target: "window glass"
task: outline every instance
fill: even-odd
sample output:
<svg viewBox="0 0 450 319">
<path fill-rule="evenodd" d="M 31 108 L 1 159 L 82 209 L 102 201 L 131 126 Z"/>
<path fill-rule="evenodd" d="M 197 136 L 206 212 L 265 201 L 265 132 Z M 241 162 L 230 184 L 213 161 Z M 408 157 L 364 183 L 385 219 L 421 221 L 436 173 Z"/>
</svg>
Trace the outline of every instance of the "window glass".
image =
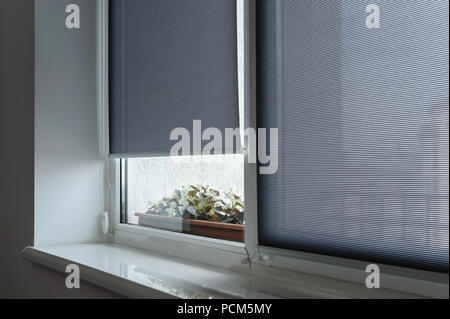
<svg viewBox="0 0 450 319">
<path fill-rule="evenodd" d="M 279 127 L 279 168 L 276 174 L 258 176 L 258 211 L 259 243 L 268 246 L 439 271 L 448 272 L 449 256 L 449 127 L 448 1 L 379 1 L 380 25 L 376 22 L 376 9 L 371 1 L 281 1 L 257 0 L 258 127 Z"/>
<path fill-rule="evenodd" d="M 167 157 L 141 158 L 122 160 L 122 197 L 123 201 L 122 214 L 122 221 L 132 224 L 200 235 L 238 241 L 242 241 L 243 237 L 244 225 L 243 219 L 245 211 L 244 204 L 244 157 L 241 153 L 230 155 L 190 156 L 173 158 Z"/>
</svg>

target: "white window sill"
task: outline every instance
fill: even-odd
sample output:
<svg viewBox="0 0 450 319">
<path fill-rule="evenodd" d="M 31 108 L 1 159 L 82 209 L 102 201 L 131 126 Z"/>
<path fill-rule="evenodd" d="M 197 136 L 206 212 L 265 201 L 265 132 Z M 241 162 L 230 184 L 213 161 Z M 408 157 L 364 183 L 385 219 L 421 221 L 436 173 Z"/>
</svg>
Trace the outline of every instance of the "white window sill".
<svg viewBox="0 0 450 319">
<path fill-rule="evenodd" d="M 75 264 L 80 265 L 81 279 L 129 298 L 281 298 L 381 298 L 402 298 L 414 296 L 378 289 L 369 290 L 358 285 L 306 274 L 301 274 L 295 284 L 267 277 L 262 277 L 186 261 L 147 251 L 111 243 L 85 244 L 38 247 L 26 247 L 23 252 L 23 257 L 28 260 L 64 273 L 68 264 Z"/>
</svg>

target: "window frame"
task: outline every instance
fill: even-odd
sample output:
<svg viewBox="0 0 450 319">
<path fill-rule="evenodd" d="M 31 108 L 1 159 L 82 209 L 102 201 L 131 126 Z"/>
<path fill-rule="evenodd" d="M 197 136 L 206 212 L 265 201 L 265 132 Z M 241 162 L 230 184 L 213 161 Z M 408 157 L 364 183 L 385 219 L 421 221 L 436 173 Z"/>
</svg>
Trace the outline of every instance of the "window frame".
<svg viewBox="0 0 450 319">
<path fill-rule="evenodd" d="M 120 160 L 109 158 L 108 141 L 109 137 L 108 122 L 108 22 L 109 15 L 108 4 L 109 0 L 98 0 L 98 33 L 99 56 L 98 71 L 99 77 L 98 86 L 101 91 L 99 95 L 99 102 L 102 121 L 103 149 L 106 156 L 105 163 L 105 199 L 108 203 L 112 229 L 111 240 L 116 243 L 139 248 L 188 260 L 198 261 L 208 264 L 250 273 L 257 276 L 267 276 L 284 277 L 286 270 L 316 275 L 360 284 L 364 285 L 367 274 L 364 269 L 370 262 L 262 246 L 258 244 L 257 209 L 257 164 L 248 164 L 249 144 L 244 147 L 244 193 L 246 209 L 244 243 L 235 242 L 126 224 L 121 223 Z M 382 264 L 379 264 L 382 278 L 381 288 L 399 291 L 429 297 L 448 298 L 448 289 L 449 275 L 428 271 Z M 244 96 L 244 127 L 256 127 L 256 0 L 235 0 L 243 9 L 244 18 L 243 47 L 244 72 L 243 76 Z M 254 265 L 267 267 L 250 267 Z"/>
</svg>

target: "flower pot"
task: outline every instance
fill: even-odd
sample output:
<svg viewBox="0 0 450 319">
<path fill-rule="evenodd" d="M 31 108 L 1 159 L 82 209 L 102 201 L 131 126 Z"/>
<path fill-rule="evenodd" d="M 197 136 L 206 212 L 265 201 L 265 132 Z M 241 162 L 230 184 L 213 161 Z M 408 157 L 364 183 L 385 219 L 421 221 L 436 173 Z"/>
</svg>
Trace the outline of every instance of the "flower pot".
<svg viewBox="0 0 450 319">
<path fill-rule="evenodd" d="M 195 235 L 210 237 L 227 240 L 242 242 L 244 241 L 244 225 L 221 223 L 198 220 L 185 219 L 141 213 L 134 214 L 139 217 L 138 225 L 148 227 L 179 232 L 187 233 Z"/>
</svg>

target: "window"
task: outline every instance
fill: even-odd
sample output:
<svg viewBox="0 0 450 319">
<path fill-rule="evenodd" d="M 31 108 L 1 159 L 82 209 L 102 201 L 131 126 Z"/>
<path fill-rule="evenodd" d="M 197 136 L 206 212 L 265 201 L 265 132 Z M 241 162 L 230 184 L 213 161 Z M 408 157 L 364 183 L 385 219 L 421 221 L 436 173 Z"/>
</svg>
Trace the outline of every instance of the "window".
<svg viewBox="0 0 450 319">
<path fill-rule="evenodd" d="M 121 223 L 244 242 L 246 257 L 255 262 L 272 262 L 261 252 L 267 248 L 282 251 L 307 253 L 333 260 L 357 261 L 358 267 L 373 263 L 448 274 L 449 215 L 448 195 L 448 7 L 442 2 L 383 2 L 383 24 L 381 28 L 367 28 L 364 23 L 370 1 L 255 1 L 201 0 L 111 0 L 110 5 L 110 156 L 120 160 Z M 246 162 L 250 149 L 239 152 L 238 146 L 221 143 L 221 155 L 200 154 L 208 141 L 201 138 L 181 157 L 170 157 L 171 147 L 180 140 L 169 138 L 174 129 L 182 127 L 192 140 L 199 136 L 192 123 L 201 119 L 203 128 L 212 127 L 223 133 L 228 128 L 278 128 L 279 169 L 269 175 L 256 175 L 257 168 Z M 225 224 L 200 230 L 202 222 Z M 269 144 L 258 141 L 259 150 Z"/>
<path fill-rule="evenodd" d="M 233 136 L 232 143 L 228 145 L 225 138 L 221 145 L 205 153 L 209 128 L 217 141 L 216 133 L 224 136 L 227 129 L 238 130 L 242 125 L 243 114 L 242 99 L 239 94 L 237 5 L 235 1 L 181 0 L 164 1 L 158 0 L 139 0 L 135 1 L 113 0 L 110 4 L 110 151 L 113 157 L 121 159 L 121 218 L 122 223 L 241 242 L 244 240 L 244 156 L 239 148 L 240 136 Z M 189 150 L 183 149 L 181 157 L 173 157 L 171 151 L 178 138 L 185 138 L 175 130 L 188 134 Z M 197 136 L 194 126 L 197 121 L 203 129 Z M 196 136 L 200 140 L 196 146 Z"/>
<path fill-rule="evenodd" d="M 245 211 L 244 194 L 244 158 L 242 154 L 227 155 L 195 156 L 177 158 L 165 157 L 141 158 L 126 159 L 122 161 L 122 187 L 121 192 L 123 200 L 122 213 L 122 222 L 137 225 L 193 234 L 198 235 L 242 242 L 244 238 L 244 215 Z"/>
<path fill-rule="evenodd" d="M 364 24 L 366 1 L 258 1 L 258 50 L 258 127 L 276 126 L 280 128 L 280 164 L 277 174 L 259 176 L 258 213 L 259 241 L 261 245 L 444 272 L 448 272 L 449 258 L 449 191 L 448 18 L 448 4 L 444 2 L 398 1 L 382 1 L 382 28 L 369 30 Z"/>
</svg>

